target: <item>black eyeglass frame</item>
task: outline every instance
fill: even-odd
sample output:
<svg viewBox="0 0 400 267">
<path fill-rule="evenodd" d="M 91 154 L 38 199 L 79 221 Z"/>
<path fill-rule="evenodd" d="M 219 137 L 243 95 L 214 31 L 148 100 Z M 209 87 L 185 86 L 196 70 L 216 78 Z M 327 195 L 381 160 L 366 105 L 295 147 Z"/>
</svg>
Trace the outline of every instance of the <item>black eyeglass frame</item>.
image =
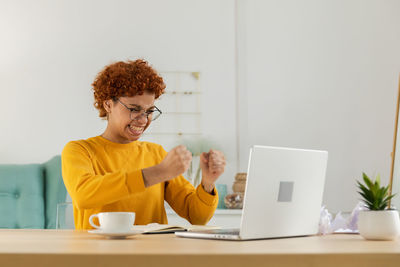
<svg viewBox="0 0 400 267">
<path fill-rule="evenodd" d="M 150 112 L 146 111 L 143 112 L 144 109 L 142 109 L 139 115 L 133 116 L 134 113 L 137 113 L 137 110 L 134 108 L 129 108 L 127 105 L 120 101 L 121 100 L 117 98 L 113 100 L 115 100 L 119 102 L 121 104 L 127 109 L 130 111 L 130 117 L 132 120 L 136 120 L 141 117 L 143 113 L 146 114 L 146 119 L 149 120 L 149 116 L 152 116 L 151 119 L 151 121 L 153 121 L 160 117 L 162 113 L 162 111 L 158 108 L 155 105 L 154 107 L 159 113 L 154 118 L 153 115 L 152 117 L 154 111 Z"/>
</svg>

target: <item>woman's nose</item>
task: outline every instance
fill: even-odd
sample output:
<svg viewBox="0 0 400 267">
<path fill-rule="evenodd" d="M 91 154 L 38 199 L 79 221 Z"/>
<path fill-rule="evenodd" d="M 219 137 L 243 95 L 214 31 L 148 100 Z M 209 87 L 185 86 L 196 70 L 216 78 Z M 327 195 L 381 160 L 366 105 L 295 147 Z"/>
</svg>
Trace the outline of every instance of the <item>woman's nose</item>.
<svg viewBox="0 0 400 267">
<path fill-rule="evenodd" d="M 135 119 L 136 121 L 146 123 L 148 120 L 148 116 L 146 112 L 142 112 L 142 113 L 138 115 Z"/>
</svg>

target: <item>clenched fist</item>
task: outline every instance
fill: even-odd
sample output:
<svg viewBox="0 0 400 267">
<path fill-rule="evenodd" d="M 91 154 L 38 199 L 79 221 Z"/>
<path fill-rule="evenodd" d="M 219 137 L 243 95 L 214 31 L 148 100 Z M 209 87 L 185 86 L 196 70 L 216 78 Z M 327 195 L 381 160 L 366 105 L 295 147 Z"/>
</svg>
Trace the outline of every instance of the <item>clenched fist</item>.
<svg viewBox="0 0 400 267">
<path fill-rule="evenodd" d="M 179 175 L 183 174 L 189 167 L 192 160 L 192 156 L 191 152 L 188 151 L 185 146 L 181 145 L 174 148 L 168 153 L 164 159 L 160 164 L 162 167 L 165 173 L 166 177 L 170 179 L 174 178 Z"/>
<path fill-rule="evenodd" d="M 185 146 L 181 145 L 174 148 L 168 153 L 160 164 L 150 167 L 146 168 L 142 170 L 143 178 L 145 186 L 148 187 L 158 183 L 167 181 L 172 179 L 182 174 L 189 168 L 192 158 L 192 154 L 187 150 Z"/>
<path fill-rule="evenodd" d="M 200 166 L 202 170 L 202 184 L 204 188 L 207 192 L 211 192 L 213 190 L 215 182 L 218 178 L 224 171 L 226 163 L 225 158 L 222 152 L 220 151 L 210 149 L 209 153 L 202 153 L 200 157 Z"/>
</svg>

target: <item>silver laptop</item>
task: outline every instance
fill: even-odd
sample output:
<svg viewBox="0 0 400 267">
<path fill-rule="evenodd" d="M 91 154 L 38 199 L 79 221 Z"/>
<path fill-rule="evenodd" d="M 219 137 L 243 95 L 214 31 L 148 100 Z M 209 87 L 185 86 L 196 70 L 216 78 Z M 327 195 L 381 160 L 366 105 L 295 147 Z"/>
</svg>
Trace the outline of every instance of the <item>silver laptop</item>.
<svg viewBox="0 0 400 267">
<path fill-rule="evenodd" d="M 176 232 L 175 236 L 184 237 L 214 239 L 244 240 L 289 237 L 313 235 L 317 233 L 320 215 L 328 156 L 328 152 L 324 151 L 263 146 L 253 146 L 250 150 L 246 185 L 240 229 L 226 229 L 189 232 Z"/>
</svg>

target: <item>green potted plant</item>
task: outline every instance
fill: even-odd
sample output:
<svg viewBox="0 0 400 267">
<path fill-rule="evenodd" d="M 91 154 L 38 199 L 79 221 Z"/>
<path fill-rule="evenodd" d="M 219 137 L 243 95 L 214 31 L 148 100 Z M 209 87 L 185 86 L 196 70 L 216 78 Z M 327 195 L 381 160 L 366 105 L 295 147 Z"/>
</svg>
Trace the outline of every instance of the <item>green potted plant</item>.
<svg viewBox="0 0 400 267">
<path fill-rule="evenodd" d="M 373 182 L 364 172 L 363 174 L 364 185 L 357 180 L 357 184 L 360 191 L 357 192 L 362 196 L 362 200 L 365 205 L 365 210 L 360 210 L 358 221 L 358 227 L 361 237 L 362 235 L 365 239 L 378 240 L 393 240 L 397 238 L 400 232 L 400 223 L 398 211 L 390 208 L 389 204 L 394 195 L 389 195 L 389 186 L 381 186 L 380 182 L 380 178 L 379 174 Z"/>
</svg>

